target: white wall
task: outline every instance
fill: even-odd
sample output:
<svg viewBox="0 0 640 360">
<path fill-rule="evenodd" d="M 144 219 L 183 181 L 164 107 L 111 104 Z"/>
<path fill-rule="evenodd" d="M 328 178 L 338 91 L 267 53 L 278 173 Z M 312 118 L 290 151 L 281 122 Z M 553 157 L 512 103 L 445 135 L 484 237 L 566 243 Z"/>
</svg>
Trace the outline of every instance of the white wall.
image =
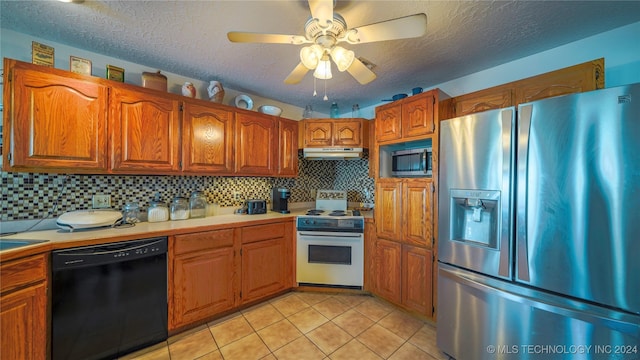
<svg viewBox="0 0 640 360">
<path fill-rule="evenodd" d="M 640 21 L 632 24 L 599 34 L 543 52 L 443 83 L 432 86 L 416 84 L 426 89 L 439 88 L 452 97 L 570 66 L 603 57 L 605 58 L 605 86 L 610 87 L 632 83 L 640 82 Z M 69 69 L 68 59 L 70 55 L 91 59 L 93 63 L 93 75 L 104 77 L 107 63 L 126 68 L 125 82 L 140 85 L 142 71 L 156 71 L 139 65 L 70 47 L 8 30 L 2 29 L 0 40 L 0 58 L 8 57 L 31 63 L 31 41 L 37 41 L 54 47 L 56 52 L 55 68 Z M 185 81 L 193 81 L 198 91 L 198 97 L 207 99 L 206 92 L 207 83 L 199 80 L 189 79 L 179 75 L 163 72 L 168 78 L 170 92 L 179 93 L 181 84 Z M 283 117 L 299 120 L 302 108 L 249 94 L 254 101 L 254 109 L 263 104 L 274 104 L 283 108 Z M 385 103 L 380 103 L 374 106 L 360 109 L 361 117 L 372 119 L 375 117 L 375 107 Z M 230 104 L 239 92 L 226 88 L 224 104 Z"/>
<path fill-rule="evenodd" d="M 142 72 L 154 72 L 161 69 L 155 69 L 129 62 L 65 45 L 9 30 L 1 29 L 0 44 L 0 59 L 9 58 L 31 63 L 31 52 L 32 40 L 54 47 L 55 51 L 55 68 L 69 70 L 69 59 L 70 55 L 92 60 L 92 76 L 106 78 L 106 65 L 114 65 L 125 69 L 125 83 L 141 86 L 141 78 Z M 188 78 L 180 75 L 162 71 L 167 78 L 169 93 L 181 94 L 181 85 L 186 81 L 192 82 L 197 90 L 196 98 L 208 100 L 207 86 L 210 79 L 206 81 Z M 304 109 L 275 100 L 262 97 L 249 93 L 244 93 L 250 96 L 253 101 L 253 110 L 257 110 L 260 105 L 275 105 L 283 109 L 282 117 L 292 119 L 299 119 Z M 223 103 L 234 106 L 234 98 L 242 93 L 223 85 L 225 92 Z M 0 91 L 3 91 L 2 85 Z"/>
<path fill-rule="evenodd" d="M 418 84 L 426 89 L 438 88 L 453 97 L 544 73 L 600 58 L 605 58 L 605 87 L 611 87 L 640 82 L 640 21 L 632 24 L 599 34 L 546 51 L 440 84 L 433 86 L 426 86 Z M 366 118 L 375 118 L 375 107 L 385 103 L 381 103 L 374 106 L 361 109 L 361 115 Z"/>
</svg>

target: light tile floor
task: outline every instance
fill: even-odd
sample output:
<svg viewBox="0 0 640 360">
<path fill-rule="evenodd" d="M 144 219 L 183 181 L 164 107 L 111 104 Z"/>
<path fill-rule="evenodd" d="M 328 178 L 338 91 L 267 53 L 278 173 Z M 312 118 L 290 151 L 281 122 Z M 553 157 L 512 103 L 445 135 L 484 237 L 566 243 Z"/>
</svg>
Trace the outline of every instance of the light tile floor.
<svg viewBox="0 0 640 360">
<path fill-rule="evenodd" d="M 343 294 L 333 294 L 306 292 L 291 292 L 172 337 L 167 341 L 129 355 L 123 359 L 152 360 L 160 359 L 181 360 L 249 360 L 268 359 L 297 360 L 308 359 L 357 360 L 376 359 L 410 359 L 445 360 L 449 358 L 436 347 L 436 332 L 433 326 L 371 296 Z"/>
</svg>

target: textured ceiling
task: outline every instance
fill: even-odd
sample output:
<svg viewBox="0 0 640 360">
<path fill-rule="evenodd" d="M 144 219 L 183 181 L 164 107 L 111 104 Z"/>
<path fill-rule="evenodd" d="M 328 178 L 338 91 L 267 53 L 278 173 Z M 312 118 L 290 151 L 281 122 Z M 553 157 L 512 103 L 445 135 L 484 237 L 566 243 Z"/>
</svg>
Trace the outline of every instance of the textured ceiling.
<svg viewBox="0 0 640 360">
<path fill-rule="evenodd" d="M 310 72 L 298 85 L 287 85 L 282 82 L 299 61 L 299 46 L 275 44 L 242 44 L 228 42 L 226 32 L 238 31 L 301 35 L 310 10 L 306 1 L 102 1 L 86 0 L 80 3 L 67 4 L 56 1 L 2 1 L 0 5 L 1 27 L 203 81 L 218 79 L 228 88 L 270 98 L 301 107 L 311 103 L 317 110 L 328 112 L 328 104 L 322 100 L 324 81 L 317 82 L 319 96 L 313 97 L 313 78 Z M 405 93 L 417 85 L 426 88 L 463 76 L 640 20 L 640 1 L 343 1 L 337 0 L 334 10 L 342 15 L 350 28 L 422 12 L 428 16 L 427 34 L 420 38 L 355 45 L 343 45 L 376 65 L 377 80 L 362 86 L 346 72 L 340 73 L 334 68 L 334 77 L 327 82 L 329 100 L 345 104 L 375 105 L 397 93 Z"/>
</svg>

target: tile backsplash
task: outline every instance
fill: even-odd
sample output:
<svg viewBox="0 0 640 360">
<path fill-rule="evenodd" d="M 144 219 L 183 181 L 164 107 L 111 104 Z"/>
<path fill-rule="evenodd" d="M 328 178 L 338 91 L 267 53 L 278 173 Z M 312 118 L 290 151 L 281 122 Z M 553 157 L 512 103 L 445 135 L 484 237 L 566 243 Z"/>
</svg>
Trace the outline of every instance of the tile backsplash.
<svg viewBox="0 0 640 360">
<path fill-rule="evenodd" d="M 92 208 L 92 195 L 99 194 L 111 195 L 112 208 L 120 210 L 126 202 L 138 202 L 141 208 L 146 208 L 156 193 L 160 193 L 161 198 L 168 203 L 175 195 L 189 196 L 192 191 L 203 190 L 209 202 L 223 206 L 240 206 L 245 199 L 270 199 L 273 187 L 285 187 L 291 190 L 291 202 L 305 202 L 314 201 L 311 190 L 324 189 L 347 190 L 349 202 L 373 202 L 374 180 L 368 177 L 368 158 L 365 153 L 364 159 L 333 161 L 307 161 L 299 154 L 299 173 L 297 178 L 245 177 L 197 176 L 134 176 L 112 175 L 72 175 L 60 174 L 0 172 L 2 184 L 1 206 L 2 210 L 0 221 L 33 220 L 43 218 L 57 204 L 53 217 L 68 211 Z M 234 200 L 234 193 L 239 193 L 242 200 Z"/>
</svg>

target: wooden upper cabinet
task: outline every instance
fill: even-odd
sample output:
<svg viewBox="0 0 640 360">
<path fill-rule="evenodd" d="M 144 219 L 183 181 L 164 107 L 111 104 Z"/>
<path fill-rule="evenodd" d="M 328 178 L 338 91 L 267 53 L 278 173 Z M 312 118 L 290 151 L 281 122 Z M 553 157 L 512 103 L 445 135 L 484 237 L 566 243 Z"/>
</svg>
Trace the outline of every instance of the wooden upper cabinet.
<svg viewBox="0 0 640 360">
<path fill-rule="evenodd" d="M 402 136 L 405 138 L 431 134 L 435 131 L 434 112 L 434 107 L 435 99 L 431 91 L 422 96 L 416 96 L 414 100 L 408 101 L 402 104 Z"/>
<path fill-rule="evenodd" d="M 515 105 L 555 96 L 588 91 L 604 88 L 604 59 L 600 59 L 547 73 L 521 81 L 515 83 Z"/>
<path fill-rule="evenodd" d="M 350 147 L 365 147 L 362 140 L 362 121 L 336 121 L 333 125 L 333 146 Z"/>
<path fill-rule="evenodd" d="M 506 87 L 501 87 L 475 92 L 470 94 L 457 97 L 455 101 L 455 114 L 458 116 L 462 116 L 493 109 L 498 109 L 510 106 L 513 102 L 512 88 Z"/>
<path fill-rule="evenodd" d="M 402 179 L 381 178 L 376 181 L 376 192 L 375 196 L 376 202 L 375 219 L 377 236 L 386 238 L 400 240 L 402 231 L 401 229 L 402 193 Z"/>
<path fill-rule="evenodd" d="M 418 139 L 433 135 L 436 131 L 436 120 L 438 117 L 438 109 L 434 106 L 440 97 L 441 91 L 437 89 L 434 89 L 429 91 L 390 103 L 376 108 L 376 140 L 379 142 L 392 142 L 402 140 L 409 140 Z"/>
<path fill-rule="evenodd" d="M 392 106 L 387 105 L 386 107 L 380 108 L 376 111 L 375 128 L 376 141 L 388 141 L 401 139 L 402 135 L 401 131 L 402 125 L 402 109 L 400 105 Z"/>
<path fill-rule="evenodd" d="M 173 98 L 160 95 L 150 92 L 135 91 L 127 88 L 112 87 L 112 95 L 110 127 L 111 141 L 111 168 L 113 172 L 134 173 L 151 173 L 155 172 L 168 173 L 179 171 L 179 149 L 180 145 L 179 130 L 179 101 Z"/>
<path fill-rule="evenodd" d="M 182 168 L 184 172 L 194 172 L 200 174 L 233 174 L 233 126 L 234 115 L 232 111 L 222 108 L 214 107 L 210 105 L 204 106 L 193 102 L 185 101 L 183 109 L 182 134 Z"/>
<path fill-rule="evenodd" d="M 242 112 L 236 112 L 235 140 L 235 168 L 236 174 L 240 176 L 253 175 L 274 175 L 277 171 L 276 167 L 278 151 L 278 133 L 277 118 L 272 116 L 257 113 L 253 114 Z"/>
<path fill-rule="evenodd" d="M 368 148 L 368 123 L 363 119 L 314 119 L 312 120 L 303 120 L 303 130 L 304 134 L 303 143 L 303 147 L 359 147 Z"/>
<path fill-rule="evenodd" d="M 107 129 L 108 87 L 79 75 L 70 77 L 63 71 L 5 59 L 4 124 L 4 166 L 5 170 L 26 169 L 49 171 L 64 171 L 100 173 L 107 171 Z"/>
<path fill-rule="evenodd" d="M 327 147 L 332 146 L 333 137 L 332 136 L 332 122 L 328 121 L 316 120 L 304 120 L 304 147 Z"/>
<path fill-rule="evenodd" d="M 279 129 L 279 135 L 278 139 L 279 143 L 278 149 L 279 149 L 278 173 L 277 175 L 285 177 L 294 177 L 298 175 L 298 123 L 299 122 L 280 118 L 278 121 Z"/>
<path fill-rule="evenodd" d="M 433 193 L 430 179 L 415 179 L 381 178 L 376 181 L 376 209 L 375 216 L 377 236 L 410 244 L 431 248 L 433 236 Z"/>
<path fill-rule="evenodd" d="M 442 101 L 440 105 L 442 117 L 444 119 L 467 115 L 488 110 L 507 107 L 555 96 L 595 90 L 604 88 L 604 58 L 591 61 L 542 74 L 455 97 Z"/>
<path fill-rule="evenodd" d="M 403 182 L 403 205 L 402 209 L 403 229 L 403 241 L 407 243 L 423 246 L 431 248 L 433 236 L 433 213 L 434 211 L 432 186 L 430 180 L 416 179 L 405 179 Z"/>
</svg>

